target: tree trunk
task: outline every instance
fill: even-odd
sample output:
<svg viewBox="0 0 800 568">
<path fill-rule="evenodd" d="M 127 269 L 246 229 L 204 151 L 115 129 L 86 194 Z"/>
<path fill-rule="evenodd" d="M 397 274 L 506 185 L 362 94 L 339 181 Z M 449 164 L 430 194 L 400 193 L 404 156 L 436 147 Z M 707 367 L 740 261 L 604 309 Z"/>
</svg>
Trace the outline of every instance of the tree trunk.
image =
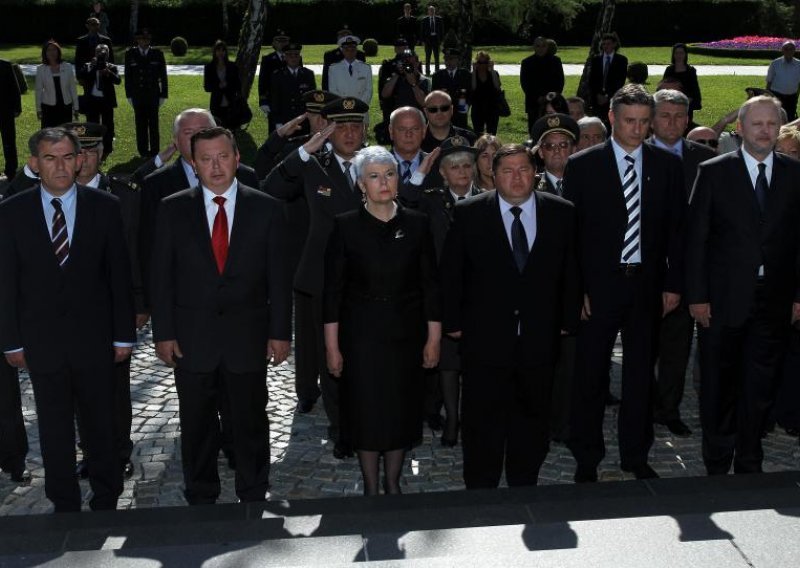
<svg viewBox="0 0 800 568">
<path fill-rule="evenodd" d="M 602 7 L 598 14 L 594 34 L 590 45 L 590 49 L 583 70 L 578 89 L 578 95 L 586 101 L 587 105 L 591 105 L 589 90 L 589 78 L 591 58 L 599 54 L 600 47 L 600 41 L 603 34 L 612 32 L 616 4 L 616 0 L 603 0 Z"/>
<path fill-rule="evenodd" d="M 229 29 L 228 4 L 228 0 L 221 0 L 222 16 L 222 23 L 223 37 L 226 41 L 228 39 Z"/>
<path fill-rule="evenodd" d="M 471 71 L 473 31 L 473 4 L 472 0 L 458 0 L 459 12 L 460 16 L 457 21 L 456 32 L 458 44 L 457 48 L 461 54 L 461 67 Z"/>
<path fill-rule="evenodd" d="M 140 0 L 131 0 L 130 3 L 129 33 L 129 38 L 133 38 L 137 30 L 138 26 L 138 20 L 139 8 Z"/>
<path fill-rule="evenodd" d="M 239 37 L 238 48 L 236 62 L 241 78 L 242 94 L 246 100 L 251 90 L 257 66 L 260 59 L 260 53 L 267 14 L 267 0 L 248 0 L 248 5 L 244 15 Z"/>
</svg>

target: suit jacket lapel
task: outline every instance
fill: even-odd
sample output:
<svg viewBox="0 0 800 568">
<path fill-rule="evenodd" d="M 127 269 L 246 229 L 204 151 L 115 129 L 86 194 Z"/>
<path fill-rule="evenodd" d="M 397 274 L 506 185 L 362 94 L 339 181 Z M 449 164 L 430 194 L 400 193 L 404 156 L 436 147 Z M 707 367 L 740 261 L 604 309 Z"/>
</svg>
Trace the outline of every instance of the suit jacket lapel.
<svg viewBox="0 0 800 568">
<path fill-rule="evenodd" d="M 360 203 L 360 193 L 357 188 L 351 189 L 343 171 L 335 155 L 332 152 L 330 161 L 328 165 L 325 169 L 328 176 L 332 183 L 334 192 L 343 198 L 343 200 L 350 202 L 355 206 Z"/>
<path fill-rule="evenodd" d="M 41 186 L 38 185 L 39 190 L 30 194 L 31 206 L 33 218 L 38 219 L 42 230 L 33 231 L 32 235 L 35 241 L 31 244 L 48 252 L 52 269 L 59 274 L 63 273 L 58 264 L 53 246 L 49 222 L 45 217 L 41 195 Z"/>
<path fill-rule="evenodd" d="M 64 268 L 66 272 L 71 272 L 71 268 L 80 257 L 82 250 L 86 245 L 83 244 L 87 236 L 95 233 L 91 230 L 91 226 L 95 221 L 94 214 L 89 205 L 89 197 L 85 194 L 86 189 L 82 186 L 76 186 L 76 200 L 75 219 L 73 229 L 73 233 L 70 239 L 69 255 Z"/>
<path fill-rule="evenodd" d="M 229 244 L 228 254 L 225 266 L 224 272 L 228 272 L 234 264 L 239 255 L 241 250 L 245 245 L 245 229 L 248 225 L 251 213 L 251 209 L 247 205 L 250 198 L 249 192 L 239 183 L 237 190 L 233 222 Z"/>
<path fill-rule="evenodd" d="M 755 193 L 755 189 L 750 177 L 741 147 L 737 152 L 739 171 L 736 176 L 736 180 L 741 180 L 741 182 L 735 185 L 739 188 L 739 191 L 744 192 L 745 201 L 750 204 L 751 220 L 757 227 L 760 222 L 760 207 Z M 777 160 L 773 160 L 773 180 L 774 178 L 775 169 L 774 165 Z"/>
<path fill-rule="evenodd" d="M 182 158 L 178 158 L 173 165 L 172 174 L 174 182 L 173 188 L 171 189 L 172 193 L 176 193 L 181 190 L 189 188 L 190 184 L 183 167 Z M 181 189 L 173 189 L 177 187 Z"/>
</svg>

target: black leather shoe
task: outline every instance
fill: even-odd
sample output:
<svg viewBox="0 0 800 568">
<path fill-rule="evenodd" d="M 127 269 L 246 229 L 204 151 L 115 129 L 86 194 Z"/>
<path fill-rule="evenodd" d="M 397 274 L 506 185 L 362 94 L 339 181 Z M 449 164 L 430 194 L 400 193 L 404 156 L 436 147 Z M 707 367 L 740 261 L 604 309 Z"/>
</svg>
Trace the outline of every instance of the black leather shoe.
<svg viewBox="0 0 800 568">
<path fill-rule="evenodd" d="M 76 476 L 81 479 L 87 479 L 89 476 L 89 470 L 88 463 L 86 459 L 82 459 L 77 463 L 76 470 Z"/>
<path fill-rule="evenodd" d="M 353 456 L 353 450 L 348 446 L 344 444 L 337 443 L 334 447 L 333 452 L 333 456 L 337 459 L 345 459 Z"/>
<path fill-rule="evenodd" d="M 639 466 L 635 466 L 631 468 L 622 468 L 623 471 L 628 472 L 633 474 L 637 480 L 659 478 L 660 476 L 648 464 L 644 464 Z"/>
<path fill-rule="evenodd" d="M 587 467 L 583 466 L 578 466 L 575 473 L 574 478 L 574 483 L 592 483 L 598 481 L 598 477 L 596 468 Z"/>
<path fill-rule="evenodd" d="M 664 424 L 671 433 L 677 437 L 683 438 L 687 438 L 691 436 L 692 432 L 685 423 L 684 423 L 679 419 L 672 419 L 664 422 Z"/>
<path fill-rule="evenodd" d="M 133 463 L 129 460 L 122 462 L 122 471 L 124 479 L 130 479 L 132 476 L 134 471 L 134 467 Z"/>
<path fill-rule="evenodd" d="M 299 399 L 296 408 L 296 412 L 299 414 L 306 414 L 312 411 L 315 404 L 315 400 L 305 399 Z"/>
<path fill-rule="evenodd" d="M 620 404 L 621 400 L 615 396 L 609 391 L 606 393 L 605 402 L 605 406 L 616 406 Z"/>
<path fill-rule="evenodd" d="M 15 470 L 10 473 L 10 477 L 11 481 L 19 484 L 26 485 L 30 484 L 32 476 L 29 470 L 25 469 Z"/>
<path fill-rule="evenodd" d="M 431 414 L 427 416 L 427 423 L 430 429 L 434 431 L 442 431 L 444 424 L 441 415 L 437 414 Z"/>
</svg>

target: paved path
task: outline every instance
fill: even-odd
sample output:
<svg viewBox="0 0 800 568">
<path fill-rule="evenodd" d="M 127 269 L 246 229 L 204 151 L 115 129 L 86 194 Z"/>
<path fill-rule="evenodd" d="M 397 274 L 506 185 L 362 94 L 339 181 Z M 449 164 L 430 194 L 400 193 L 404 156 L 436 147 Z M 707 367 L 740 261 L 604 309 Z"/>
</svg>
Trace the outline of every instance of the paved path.
<svg viewBox="0 0 800 568">
<path fill-rule="evenodd" d="M 133 408 L 134 476 L 126 482 L 119 509 L 178 505 L 183 504 L 177 397 L 171 371 L 155 359 L 150 335 L 147 329 L 140 337 L 140 345 L 134 355 L 131 384 Z M 293 365 L 291 360 L 269 373 L 272 468 L 271 477 L 273 498 L 314 498 L 334 496 L 354 496 L 362 494 L 358 464 L 355 458 L 340 461 L 332 457 L 332 444 L 325 439 L 327 422 L 321 405 L 305 416 L 294 414 Z M 442 449 L 437 437 L 425 427 L 423 443 L 410 452 L 404 467 L 403 490 L 407 493 L 464 489 L 461 477 L 462 458 L 461 447 Z M 25 376 L 22 383 L 24 415 L 31 447 L 27 460 L 34 478 L 30 486 L 15 486 L 6 475 L 0 475 L 0 515 L 32 514 L 50 512 L 51 506 L 44 496 L 44 483 L 35 409 L 30 381 Z M 662 476 L 682 477 L 704 475 L 700 452 L 699 423 L 696 392 L 688 383 L 682 413 L 695 435 L 687 439 L 674 438 L 664 427 L 656 426 L 656 439 L 649 461 Z M 800 460 L 798 442 L 778 429 L 765 440 L 765 471 L 797 470 Z M 575 462 L 564 445 L 554 444 L 541 473 L 541 482 L 545 484 L 571 483 Z M 607 409 L 605 426 L 609 452 L 600 469 L 600 480 L 630 479 L 619 470 L 616 437 L 617 407 Z M 221 459 L 219 463 L 223 488 L 220 502 L 235 502 L 232 473 Z M 620 351 L 617 345 L 612 388 L 618 394 Z M 89 491 L 88 483 L 81 481 L 84 495 Z"/>
<path fill-rule="evenodd" d="M 732 75 L 766 77 L 767 66 L 759 65 L 699 65 L 695 66 L 699 76 L 706 76 L 723 75 L 728 76 Z M 168 65 L 168 75 L 203 75 L 203 65 Z M 494 67 L 501 76 L 520 76 L 520 65 L 499 64 Z M 583 71 L 583 65 L 573 64 L 564 64 L 564 71 L 566 76 L 580 76 Z M 649 77 L 661 77 L 667 65 L 648 65 Z M 20 66 L 24 74 L 30 76 L 35 76 L 37 66 L 33 64 L 24 64 Z M 322 75 L 322 65 L 307 65 L 315 74 Z M 377 76 L 381 65 L 372 65 L 373 76 Z M 124 65 L 119 65 L 120 73 L 124 75 Z"/>
</svg>

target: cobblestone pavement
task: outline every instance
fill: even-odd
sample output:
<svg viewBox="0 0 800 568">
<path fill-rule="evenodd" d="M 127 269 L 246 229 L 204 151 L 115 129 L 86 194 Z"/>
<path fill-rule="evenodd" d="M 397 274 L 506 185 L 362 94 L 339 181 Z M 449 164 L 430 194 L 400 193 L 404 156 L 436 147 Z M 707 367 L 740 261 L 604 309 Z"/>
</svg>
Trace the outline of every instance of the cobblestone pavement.
<svg viewBox="0 0 800 568">
<path fill-rule="evenodd" d="M 183 505 L 178 402 L 171 371 L 155 358 L 149 330 L 140 335 L 140 346 L 134 354 L 131 383 L 135 474 L 126 482 L 119 504 L 120 509 Z M 320 403 L 307 415 L 294 414 L 293 367 L 291 360 L 269 372 L 272 469 L 272 499 L 285 499 L 356 496 L 362 493 L 357 459 L 336 460 L 332 455 L 332 444 L 325 439 L 327 422 Z M 409 452 L 404 468 L 403 491 L 408 493 L 463 489 L 461 447 L 442 448 L 437 436 L 425 427 L 423 443 Z M 689 439 L 674 438 L 663 426 L 656 426 L 656 439 L 649 461 L 662 477 L 704 476 L 700 450 L 700 430 L 696 394 L 689 377 L 682 409 L 683 418 L 694 432 Z M 44 482 L 35 408 L 30 381 L 24 375 L 22 383 L 24 415 L 31 447 L 27 461 L 34 478 L 29 486 L 16 486 L 4 475 L 0 476 L 0 515 L 48 513 L 53 508 L 44 495 Z M 800 450 L 798 441 L 777 428 L 765 441 L 765 472 L 798 469 Z M 574 472 L 574 460 L 564 445 L 554 444 L 539 476 L 542 484 L 570 483 Z M 616 430 L 617 407 L 609 407 L 606 413 L 605 429 L 608 446 L 607 455 L 600 468 L 600 480 L 632 479 L 619 470 Z M 221 458 L 219 465 L 222 487 L 220 502 L 235 502 L 232 473 Z M 613 392 L 618 393 L 621 352 L 618 344 L 614 356 Z M 89 492 L 88 482 L 80 481 L 85 496 Z"/>
</svg>

